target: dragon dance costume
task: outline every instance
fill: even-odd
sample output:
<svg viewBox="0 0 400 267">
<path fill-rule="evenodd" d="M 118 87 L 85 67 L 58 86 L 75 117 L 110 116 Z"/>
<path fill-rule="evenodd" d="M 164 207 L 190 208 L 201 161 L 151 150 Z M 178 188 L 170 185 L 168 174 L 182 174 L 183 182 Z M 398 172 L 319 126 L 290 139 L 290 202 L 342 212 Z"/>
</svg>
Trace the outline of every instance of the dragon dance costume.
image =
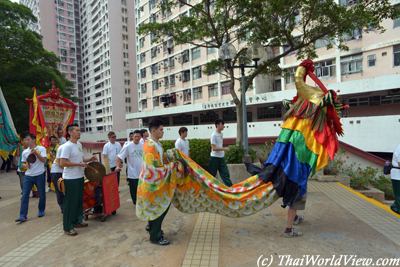
<svg viewBox="0 0 400 267">
<path fill-rule="evenodd" d="M 313 73 L 313 61 L 305 60 L 298 68 L 295 76 L 296 80 L 297 96 L 291 101 L 282 126 L 282 130 L 271 152 L 262 169 L 251 165 L 247 165 L 250 172 L 255 175 L 237 184 L 228 187 L 211 175 L 195 162 L 175 148 L 166 152 L 167 157 L 163 162 L 154 142 L 149 139 L 144 146 L 144 166 L 141 172 L 137 195 L 136 215 L 141 219 L 150 221 L 159 217 L 167 210 L 171 203 L 179 210 L 185 213 L 210 212 L 232 217 L 239 217 L 251 215 L 271 205 L 279 197 L 283 197 L 283 205 L 291 205 L 306 193 L 308 177 L 328 164 L 329 159 L 333 159 L 338 149 L 338 140 L 337 136 L 343 133 L 339 117 L 337 111 L 347 107 L 337 102 L 336 92 L 328 91 Z M 320 87 L 314 87 L 308 86 L 305 81 L 307 75 L 311 77 Z"/>
</svg>

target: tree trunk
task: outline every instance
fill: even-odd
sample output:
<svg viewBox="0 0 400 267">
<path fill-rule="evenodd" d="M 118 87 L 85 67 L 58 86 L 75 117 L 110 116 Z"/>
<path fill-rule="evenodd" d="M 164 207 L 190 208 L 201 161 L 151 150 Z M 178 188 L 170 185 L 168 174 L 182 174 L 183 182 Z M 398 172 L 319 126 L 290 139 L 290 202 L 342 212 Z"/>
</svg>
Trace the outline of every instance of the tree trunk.
<svg viewBox="0 0 400 267">
<path fill-rule="evenodd" d="M 236 144 L 242 147 L 243 145 L 243 121 L 242 110 L 241 101 L 238 106 L 237 104 L 236 106 L 237 124 L 237 131 Z"/>
</svg>

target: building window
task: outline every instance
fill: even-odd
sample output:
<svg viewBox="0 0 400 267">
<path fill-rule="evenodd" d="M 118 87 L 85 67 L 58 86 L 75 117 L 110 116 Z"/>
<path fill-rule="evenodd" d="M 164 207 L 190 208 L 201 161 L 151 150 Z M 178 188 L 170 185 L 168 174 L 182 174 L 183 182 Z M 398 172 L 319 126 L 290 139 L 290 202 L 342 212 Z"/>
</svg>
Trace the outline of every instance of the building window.
<svg viewBox="0 0 400 267">
<path fill-rule="evenodd" d="M 181 114 L 177 116 L 173 116 L 172 121 L 173 119 L 173 124 L 174 126 L 183 125 L 191 125 L 193 123 L 192 120 L 192 115 L 188 114 Z"/>
<path fill-rule="evenodd" d="M 394 66 L 400 66 L 400 45 L 397 45 L 393 46 L 394 64 Z"/>
<path fill-rule="evenodd" d="M 221 83 L 221 93 L 222 95 L 226 95 L 230 94 L 230 81 L 225 82 Z"/>
<path fill-rule="evenodd" d="M 179 1 L 180 3 L 180 7 L 182 7 L 189 1 L 184 0 L 183 1 Z"/>
<path fill-rule="evenodd" d="M 170 86 L 175 86 L 175 74 L 173 74 L 169 76 L 169 82 Z"/>
<path fill-rule="evenodd" d="M 139 39 L 139 48 L 143 48 L 144 46 L 145 41 L 145 37 L 143 37 Z"/>
<path fill-rule="evenodd" d="M 146 69 L 144 68 L 140 70 L 140 74 L 141 78 L 145 78 L 146 76 Z"/>
<path fill-rule="evenodd" d="M 213 97 L 218 96 L 218 84 L 213 84 L 208 86 L 208 91 L 209 97 Z"/>
<path fill-rule="evenodd" d="M 142 84 L 140 85 L 141 91 L 141 93 L 146 93 L 147 91 L 147 83 Z"/>
<path fill-rule="evenodd" d="M 146 109 L 147 107 L 147 100 L 142 100 L 141 104 L 142 108 L 142 109 Z"/>
<path fill-rule="evenodd" d="M 358 0 L 339 0 L 339 4 L 342 6 L 349 6 L 354 4 L 357 3 Z"/>
<path fill-rule="evenodd" d="M 170 54 L 174 52 L 173 39 L 169 39 L 163 42 L 163 53 L 166 54 Z"/>
<path fill-rule="evenodd" d="M 156 14 L 154 13 L 150 15 L 149 19 L 150 23 L 155 23 L 157 20 Z"/>
<path fill-rule="evenodd" d="M 167 76 L 165 77 L 164 78 L 164 86 L 167 88 L 169 85 L 169 77 Z"/>
<path fill-rule="evenodd" d="M 196 67 L 192 69 L 193 75 L 193 80 L 194 80 L 198 79 L 202 77 L 202 71 L 201 66 L 197 66 L 199 67 Z"/>
<path fill-rule="evenodd" d="M 185 82 L 186 82 L 190 81 L 190 70 L 184 70 L 184 72 L 183 70 L 181 74 L 182 76 L 182 81 Z"/>
<path fill-rule="evenodd" d="M 209 55 L 213 54 L 217 52 L 217 48 L 213 47 L 207 47 L 207 55 Z"/>
<path fill-rule="evenodd" d="M 315 64 L 315 72 L 318 78 L 319 77 L 331 77 L 335 76 L 335 72 L 336 68 L 335 64 L 333 60 L 329 60 L 325 61 L 322 61 Z"/>
<path fill-rule="evenodd" d="M 166 70 L 168 69 L 169 65 L 169 59 L 167 58 L 166 60 L 165 58 L 161 64 L 163 65 L 163 69 Z"/>
<path fill-rule="evenodd" d="M 192 60 L 194 60 L 200 58 L 201 54 L 201 52 L 200 47 L 196 47 L 192 49 L 191 52 Z"/>
<path fill-rule="evenodd" d="M 154 75 L 158 74 L 159 68 L 157 63 L 151 65 L 151 69 L 152 75 Z"/>
<path fill-rule="evenodd" d="M 145 53 L 141 53 L 140 56 L 140 63 L 141 63 L 145 62 L 146 58 L 146 53 L 144 52 Z"/>
<path fill-rule="evenodd" d="M 157 57 L 157 47 L 152 47 L 151 50 L 151 58 L 153 58 Z"/>
<path fill-rule="evenodd" d="M 376 56 L 374 53 L 373 55 L 369 55 L 367 56 L 368 64 L 369 67 L 372 67 L 376 65 Z"/>
<path fill-rule="evenodd" d="M 184 63 L 188 62 L 189 60 L 189 50 L 186 50 L 182 52 L 181 57 L 181 62 Z"/>
<path fill-rule="evenodd" d="M 200 123 L 204 123 L 202 124 L 209 123 L 214 123 L 219 117 L 219 116 L 215 111 L 211 110 L 205 113 L 201 113 L 200 116 Z"/>
<path fill-rule="evenodd" d="M 396 17 L 393 21 L 393 28 L 395 28 L 400 27 L 400 16 L 398 17 Z M 395 9 L 398 11 L 400 11 L 400 4 L 396 5 L 395 4 Z"/>
<path fill-rule="evenodd" d="M 159 105 L 159 97 L 154 97 L 153 100 L 153 107 L 158 107 Z"/>
<path fill-rule="evenodd" d="M 159 89 L 159 84 L 158 80 L 153 80 L 152 83 L 152 90 L 155 91 Z"/>
<path fill-rule="evenodd" d="M 280 91 L 282 90 L 281 83 L 282 83 L 281 79 L 276 79 L 275 81 L 274 79 L 273 87 L 273 91 Z"/>
<path fill-rule="evenodd" d="M 174 57 L 170 57 L 169 60 L 169 61 L 168 65 L 170 69 L 173 69 L 175 66 L 175 61 Z"/>
<path fill-rule="evenodd" d="M 155 8 L 157 3 L 157 0 L 150 0 L 149 3 L 149 11 Z"/>
<path fill-rule="evenodd" d="M 325 47 L 330 43 L 330 41 L 326 39 L 317 39 L 315 42 L 315 47 L 316 49 L 320 48 Z"/>
<path fill-rule="evenodd" d="M 193 98 L 194 100 L 201 99 L 202 97 L 202 87 L 196 87 L 198 88 L 194 88 L 193 91 Z"/>
<path fill-rule="evenodd" d="M 356 28 L 358 29 L 355 29 L 348 33 L 344 34 L 343 38 L 345 41 L 356 40 L 361 39 L 362 37 L 362 29 L 360 28 Z"/>
<path fill-rule="evenodd" d="M 185 90 L 183 92 L 183 101 L 186 102 L 191 101 L 191 90 L 189 89 Z"/>
<path fill-rule="evenodd" d="M 282 114 L 281 107 L 280 105 L 278 106 L 269 106 L 257 108 L 257 119 L 266 119 L 281 118 Z"/>
<path fill-rule="evenodd" d="M 295 81 L 295 68 L 290 68 L 285 70 L 284 71 L 285 83 L 287 84 L 294 83 Z"/>
<path fill-rule="evenodd" d="M 362 54 L 356 54 L 358 55 L 353 55 L 341 58 L 341 74 L 344 75 L 362 72 Z"/>
</svg>

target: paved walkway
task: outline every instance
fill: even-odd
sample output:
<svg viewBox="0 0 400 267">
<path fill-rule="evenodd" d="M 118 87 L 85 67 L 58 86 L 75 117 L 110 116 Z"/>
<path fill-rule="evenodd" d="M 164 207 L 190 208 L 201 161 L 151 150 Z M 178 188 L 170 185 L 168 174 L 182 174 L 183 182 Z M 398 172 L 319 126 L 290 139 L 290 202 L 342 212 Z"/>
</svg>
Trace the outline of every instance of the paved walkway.
<svg viewBox="0 0 400 267">
<path fill-rule="evenodd" d="M 0 249 L 0 266 L 138 266 L 143 267 L 154 266 L 223 266 L 241 267 L 260 266 L 279 266 L 279 255 L 290 255 L 294 257 L 301 257 L 305 254 L 321 255 L 321 257 L 330 257 L 341 254 L 355 254 L 358 258 L 369 257 L 376 259 L 383 257 L 398 259 L 400 255 L 400 219 L 352 193 L 336 183 L 310 182 L 307 208 L 304 214 L 306 218 L 304 224 L 298 227 L 305 234 L 301 238 L 287 239 L 280 236 L 286 221 L 286 211 L 280 207 L 279 200 L 269 208 L 249 217 L 235 219 L 207 213 L 194 215 L 183 214 L 171 207 L 163 226 L 166 235 L 173 243 L 167 247 L 159 247 L 149 243 L 147 234 L 144 230 L 146 223 L 138 220 L 134 214 L 134 208 L 126 185 L 121 186 L 121 207 L 116 214 L 103 223 L 90 218 L 88 228 L 80 230 L 78 236 L 72 237 L 63 235 L 61 223 L 62 218 L 56 203 L 55 194 L 51 192 L 47 194 L 46 217 L 36 218 L 38 199 L 31 199 L 30 206 L 29 221 L 18 226 L 14 222 L 19 210 L 19 187 L 17 175 L 1 173 L 0 178 L 0 221 L 1 244 Z"/>
</svg>

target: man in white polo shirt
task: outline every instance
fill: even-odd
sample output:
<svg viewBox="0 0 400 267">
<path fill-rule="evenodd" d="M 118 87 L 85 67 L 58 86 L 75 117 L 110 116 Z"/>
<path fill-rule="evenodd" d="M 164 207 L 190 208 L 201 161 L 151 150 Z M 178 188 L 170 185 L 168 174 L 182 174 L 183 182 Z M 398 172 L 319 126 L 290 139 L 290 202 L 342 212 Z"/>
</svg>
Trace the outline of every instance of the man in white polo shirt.
<svg viewBox="0 0 400 267">
<path fill-rule="evenodd" d="M 60 161 L 61 153 L 63 145 L 60 145 L 57 150 L 56 155 L 56 156 L 50 170 L 52 182 L 55 188 L 57 202 L 61 210 L 62 213 L 63 211 L 63 206 L 64 194 L 59 190 L 58 185 L 58 179 L 62 177 L 63 169 L 60 165 Z"/>
<path fill-rule="evenodd" d="M 22 152 L 22 163 L 26 169 L 25 175 L 23 181 L 23 193 L 21 199 L 21 204 L 19 217 L 15 221 L 19 223 L 24 223 L 27 219 L 28 210 L 29 204 L 29 195 L 33 185 L 36 185 L 39 193 L 38 217 L 43 217 L 45 214 L 46 198 L 45 185 L 46 187 L 45 174 L 45 164 L 47 157 L 46 149 L 44 147 L 36 145 L 36 138 L 34 134 L 26 133 L 23 137 L 25 143 L 28 144 L 28 148 Z"/>
<path fill-rule="evenodd" d="M 70 136 L 70 140 L 63 145 L 60 157 L 60 165 L 64 168 L 63 173 L 65 192 L 63 207 L 63 229 L 67 235 L 74 236 L 78 234 L 74 228 L 88 227 L 88 224 L 83 222 L 83 197 L 84 175 L 84 169 L 87 165 L 87 162 L 96 160 L 95 156 L 85 160 L 82 148 L 82 144 L 78 141 L 80 138 L 80 129 L 77 124 L 73 124 L 68 127 L 68 132 Z"/>
<path fill-rule="evenodd" d="M 228 187 L 232 186 L 232 181 L 231 183 L 229 171 L 224 157 L 224 156 L 227 149 L 223 147 L 223 136 L 222 132 L 224 128 L 224 121 L 220 119 L 216 119 L 215 124 L 216 129 L 212 134 L 210 140 L 211 145 L 211 149 L 209 167 L 209 172 L 215 177 L 218 171 L 223 182 Z"/>
<path fill-rule="evenodd" d="M 176 141 L 175 144 L 175 148 L 178 149 L 184 153 L 188 156 L 189 156 L 189 149 L 190 151 L 189 144 L 189 140 L 186 139 L 186 138 L 188 134 L 188 129 L 185 127 L 181 127 L 178 132 L 180 136 Z"/>
<path fill-rule="evenodd" d="M 143 163 L 143 144 L 140 143 L 141 135 L 140 130 L 135 130 L 133 133 L 133 142 L 130 142 L 122 148 L 121 152 L 117 155 L 117 169 L 121 170 L 123 165 L 123 161 L 127 158 L 127 178 L 130 190 L 130 194 L 133 202 L 136 206 L 137 193 L 137 189 L 138 185 L 139 177 Z"/>
<path fill-rule="evenodd" d="M 116 136 L 115 132 L 111 131 L 108 134 L 109 142 L 108 142 L 104 145 L 102 154 L 103 156 L 104 162 L 107 168 L 107 164 L 108 162 L 108 166 L 112 172 L 116 170 L 116 161 L 118 153 L 120 153 L 121 149 L 121 145 L 120 143 L 116 141 Z M 118 170 L 117 174 L 118 184 L 119 186 L 120 180 L 120 173 Z"/>
<path fill-rule="evenodd" d="M 393 168 L 391 170 L 391 174 L 390 172 L 392 182 L 393 190 L 395 196 L 395 200 L 391 207 L 392 210 L 397 213 L 400 214 L 400 143 L 396 148 L 393 154 L 392 163 Z"/>
</svg>

